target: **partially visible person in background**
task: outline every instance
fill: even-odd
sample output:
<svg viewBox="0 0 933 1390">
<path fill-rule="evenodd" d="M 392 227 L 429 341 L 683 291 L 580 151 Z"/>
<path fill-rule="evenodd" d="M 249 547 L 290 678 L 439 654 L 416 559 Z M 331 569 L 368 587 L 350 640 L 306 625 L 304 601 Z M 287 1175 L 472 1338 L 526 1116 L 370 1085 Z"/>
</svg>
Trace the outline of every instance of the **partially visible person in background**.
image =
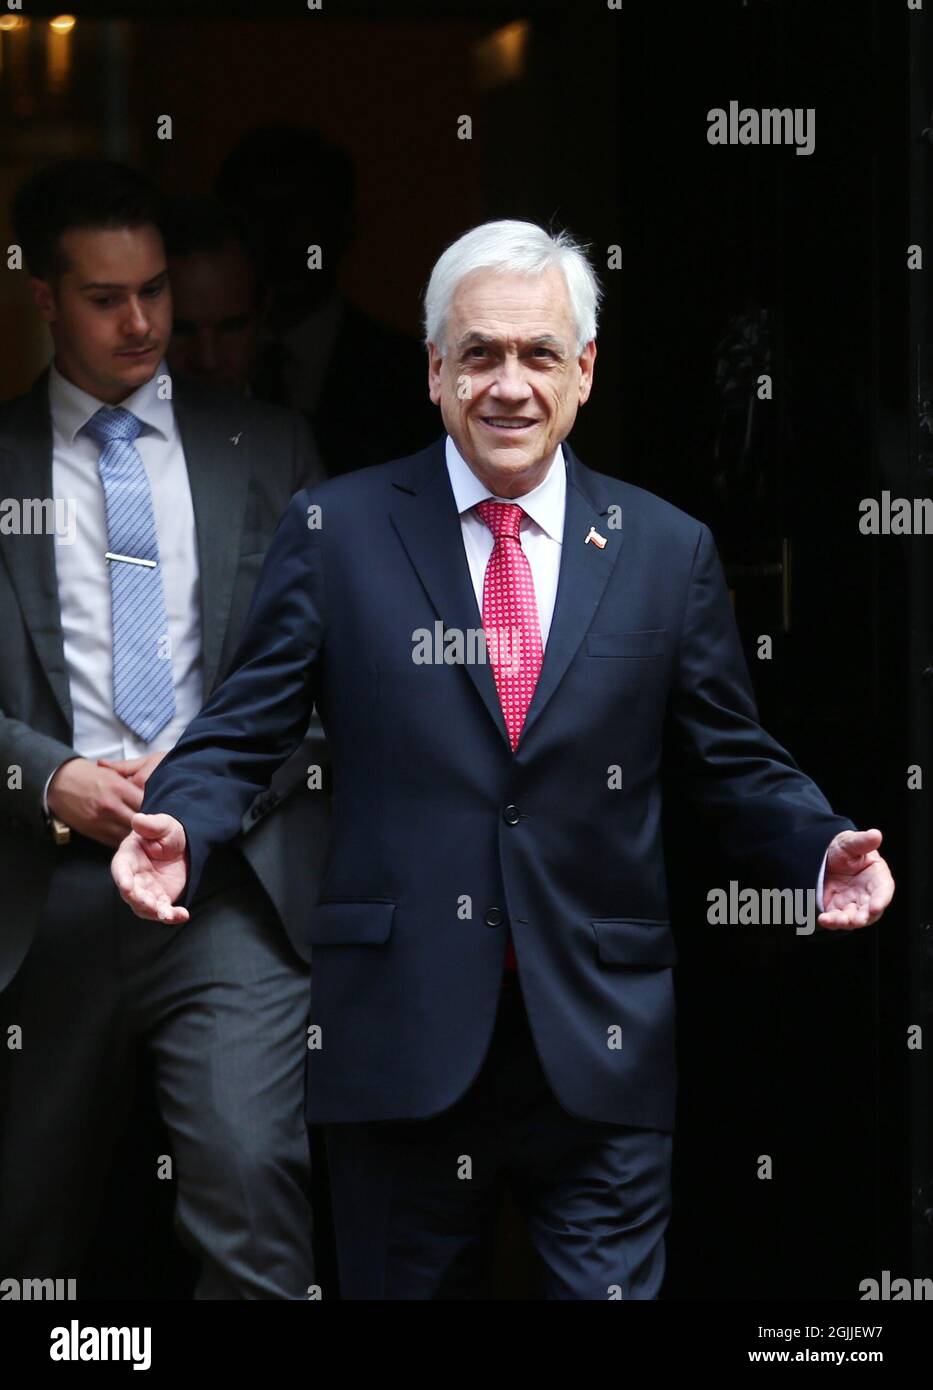
<svg viewBox="0 0 933 1390">
<path fill-rule="evenodd" d="M 177 199 L 166 205 L 165 236 L 174 313 L 167 358 L 172 373 L 247 395 L 258 357 L 263 314 L 263 300 L 256 265 L 245 235 L 234 213 L 207 199 Z"/>
<path fill-rule="evenodd" d="M 417 451 L 438 437 L 438 421 L 428 395 L 426 355 L 421 344 L 374 318 L 342 295 L 339 285 L 340 263 L 357 232 L 353 167 L 349 156 L 312 129 L 278 123 L 252 130 L 239 141 L 222 166 L 216 188 L 218 198 L 239 215 L 258 256 L 260 280 L 269 297 L 265 338 L 252 385 L 256 395 L 302 410 L 308 417 L 330 476 Z M 309 268 L 309 246 L 322 248 L 320 268 Z"/>
<path fill-rule="evenodd" d="M 13 220 L 38 312 L 51 331 L 55 358 L 28 393 L 0 409 L 0 461 L 5 496 L 47 499 L 72 525 L 0 536 L 0 762 L 18 775 L 0 778 L 0 870 L 6 890 L 0 944 L 0 1036 L 15 1028 L 22 1043 L 0 1048 L 0 1268 L 21 1277 L 79 1277 L 119 1139 L 128 1121 L 139 1046 L 152 1058 L 160 1111 L 171 1140 L 172 1172 L 150 1170 L 174 1184 L 176 1230 L 201 1264 L 196 1298 L 304 1300 L 313 1279 L 310 1159 L 303 1113 L 310 954 L 306 905 L 316 897 L 328 830 L 326 800 L 307 788 L 306 768 L 324 762 L 312 727 L 279 786 L 249 808 L 234 843 L 213 859 L 188 930 L 141 927 L 113 888 L 108 861 L 141 804 L 148 777 L 230 668 L 266 549 L 291 494 L 323 475 L 306 422 L 299 414 L 171 378 L 164 357 L 173 319 L 159 198 L 146 178 L 119 163 L 66 159 L 28 179 L 14 198 Z"/>
</svg>

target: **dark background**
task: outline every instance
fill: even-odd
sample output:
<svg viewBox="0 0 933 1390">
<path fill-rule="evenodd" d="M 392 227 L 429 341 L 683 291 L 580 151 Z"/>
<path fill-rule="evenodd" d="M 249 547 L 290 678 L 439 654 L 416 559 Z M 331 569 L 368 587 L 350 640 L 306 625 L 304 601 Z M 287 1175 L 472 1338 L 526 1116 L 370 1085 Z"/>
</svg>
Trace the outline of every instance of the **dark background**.
<svg viewBox="0 0 933 1390">
<path fill-rule="evenodd" d="M 107 153 L 138 163 L 172 193 L 203 193 L 236 137 L 270 118 L 309 122 L 352 153 L 357 167 L 359 232 L 343 271 L 344 289 L 373 315 L 416 335 L 419 294 L 442 247 L 476 221 L 509 215 L 567 227 L 590 244 L 606 290 L 593 395 L 571 437 L 585 463 L 656 491 L 712 525 L 724 559 L 764 725 L 790 749 L 840 812 L 883 830 L 898 897 L 877 929 L 822 940 L 763 929 L 707 926 L 705 889 L 730 877 L 707 858 L 702 827 L 671 820 L 669 862 L 679 941 L 680 1114 L 666 1298 L 857 1297 L 860 1279 L 932 1274 L 929 1071 L 924 1052 L 907 1051 L 907 1026 L 929 1021 L 931 974 L 929 791 L 907 791 L 907 765 L 930 763 L 929 539 L 860 535 L 858 501 L 872 495 L 929 496 L 933 453 L 919 403 L 931 397 L 929 272 L 906 270 L 907 244 L 929 240 L 933 23 L 898 0 L 723 0 L 687 6 L 628 2 L 616 13 L 603 4 L 325 4 L 325 13 L 265 0 L 262 7 L 226 4 L 84 6 L 55 62 L 37 5 L 26 28 L 1 35 L 2 203 L 28 170 L 64 153 Z M 172 1192 L 153 1175 L 166 1144 L 144 1084 L 82 1294 L 184 1297 L 192 1268 L 169 1238 Z M 803 158 L 789 148 L 709 146 L 707 110 L 739 105 L 816 108 L 816 152 Z M 23 276 L 0 275 L 2 396 L 24 389 L 48 352 L 29 311 Z M 513 1211 L 503 1212 L 502 1296 L 526 1296 L 530 1257 Z M 748 387 L 762 370 L 773 376 L 773 401 L 758 402 Z M 174 140 L 156 140 L 156 116 L 172 114 Z M 473 140 L 456 139 L 457 118 L 472 115 Z M 758 635 L 773 637 L 773 659 L 757 659 Z M 622 246 L 622 270 L 605 270 L 610 245 Z M 773 1179 L 756 1177 L 761 1154 L 773 1158 Z M 741 326 L 758 336 L 743 354 Z"/>
</svg>

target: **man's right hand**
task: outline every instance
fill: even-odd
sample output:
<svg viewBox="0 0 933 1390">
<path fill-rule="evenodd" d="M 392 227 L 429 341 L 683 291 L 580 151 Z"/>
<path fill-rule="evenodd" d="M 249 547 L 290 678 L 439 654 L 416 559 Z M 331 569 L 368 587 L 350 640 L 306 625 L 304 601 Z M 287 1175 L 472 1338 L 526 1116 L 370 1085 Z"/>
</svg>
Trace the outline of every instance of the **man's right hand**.
<svg viewBox="0 0 933 1390">
<path fill-rule="evenodd" d="M 172 906 L 184 890 L 188 873 L 186 834 L 181 823 L 168 814 L 139 814 L 133 815 L 131 833 L 123 840 L 112 861 L 111 870 L 113 878 L 124 900 L 139 917 L 171 924 L 185 923 L 189 918 L 187 908 Z"/>
<path fill-rule="evenodd" d="M 65 762 L 57 769 L 48 788 L 47 802 L 50 812 L 72 829 L 96 841 L 112 847 L 118 846 L 126 835 L 143 801 L 144 791 L 130 779 L 111 769 L 101 767 L 89 760 L 78 757 Z"/>
</svg>

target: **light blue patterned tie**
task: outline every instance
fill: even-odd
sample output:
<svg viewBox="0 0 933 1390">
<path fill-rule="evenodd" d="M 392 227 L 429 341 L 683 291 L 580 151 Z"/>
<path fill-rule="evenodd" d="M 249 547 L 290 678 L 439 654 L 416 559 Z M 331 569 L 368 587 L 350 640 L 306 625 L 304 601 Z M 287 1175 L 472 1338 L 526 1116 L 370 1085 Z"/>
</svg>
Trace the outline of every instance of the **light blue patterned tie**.
<svg viewBox="0 0 933 1390">
<path fill-rule="evenodd" d="M 140 420 L 126 409 L 103 407 L 83 427 L 102 447 L 98 467 L 104 491 L 109 553 L 126 558 L 109 559 L 112 611 L 113 709 L 121 721 L 142 740 L 149 743 L 175 714 L 175 698 L 168 629 L 151 492 L 143 461 L 134 443 L 142 428 Z M 137 564 L 133 560 L 154 561 L 154 565 Z"/>
</svg>

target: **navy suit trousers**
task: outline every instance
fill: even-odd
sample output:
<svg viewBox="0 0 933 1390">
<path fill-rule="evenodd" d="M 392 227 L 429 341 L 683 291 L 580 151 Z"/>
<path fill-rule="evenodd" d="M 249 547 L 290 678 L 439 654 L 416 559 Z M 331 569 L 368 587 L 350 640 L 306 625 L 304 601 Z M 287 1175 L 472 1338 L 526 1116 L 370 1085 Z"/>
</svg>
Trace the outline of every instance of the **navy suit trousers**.
<svg viewBox="0 0 933 1390">
<path fill-rule="evenodd" d="M 507 1183 L 526 1218 L 539 1264 L 541 1298 L 573 1300 L 656 1299 L 664 1274 L 664 1232 L 670 1214 L 671 1133 L 579 1119 L 560 1107 L 548 1086 L 535 1049 L 518 981 L 504 987 L 492 1042 L 476 1082 L 454 1106 L 431 1119 L 327 1126 L 326 1132 L 342 1297 L 346 1299 L 481 1299 L 490 1297 L 499 1184 Z"/>
</svg>

